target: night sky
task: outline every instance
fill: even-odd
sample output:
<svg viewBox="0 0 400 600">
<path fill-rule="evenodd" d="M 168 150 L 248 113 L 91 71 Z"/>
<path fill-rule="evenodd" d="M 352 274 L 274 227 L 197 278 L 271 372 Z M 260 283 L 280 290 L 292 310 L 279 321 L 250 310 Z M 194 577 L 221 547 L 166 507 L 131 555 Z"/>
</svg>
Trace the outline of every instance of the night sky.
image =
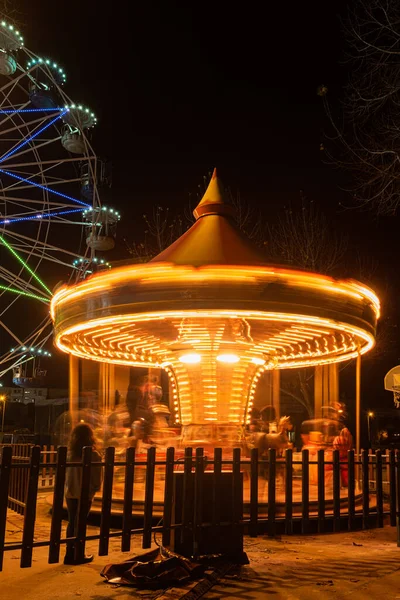
<svg viewBox="0 0 400 600">
<path fill-rule="evenodd" d="M 205 176 L 216 165 L 222 181 L 252 206 L 262 210 L 263 218 L 272 224 L 284 207 L 298 202 L 300 189 L 327 214 L 334 229 L 343 230 L 351 239 L 351 248 L 367 254 L 376 261 L 375 286 L 385 305 L 392 306 L 390 316 L 395 326 L 399 317 L 394 307 L 397 294 L 397 217 L 375 218 L 372 214 L 353 209 L 343 210 L 340 204 L 351 205 L 350 195 L 342 189 L 349 183 L 349 174 L 339 172 L 324 162 L 320 148 L 327 122 L 316 88 L 322 83 L 327 84 L 333 109 L 338 106 L 342 87 L 348 78 L 344 61 L 344 45 L 339 16 L 345 14 L 346 2 L 266 3 L 240 3 L 238 8 L 228 2 L 113 2 L 108 11 L 101 11 L 99 2 L 70 0 L 65 6 L 44 0 L 34 3 L 20 0 L 21 18 L 27 46 L 42 55 L 48 54 L 65 66 L 69 76 L 66 92 L 76 101 L 89 104 L 100 118 L 94 136 L 94 144 L 99 154 L 113 161 L 112 203 L 123 213 L 116 258 L 124 258 L 123 238 L 134 239 L 140 236 L 144 226 L 142 214 L 159 204 L 181 214 Z M 383 391 L 383 374 L 399 360 L 400 353 L 395 343 L 384 358 L 365 368 L 364 388 L 370 407 L 392 407 L 390 395 Z M 353 379 L 344 383 L 350 396 Z"/>
</svg>

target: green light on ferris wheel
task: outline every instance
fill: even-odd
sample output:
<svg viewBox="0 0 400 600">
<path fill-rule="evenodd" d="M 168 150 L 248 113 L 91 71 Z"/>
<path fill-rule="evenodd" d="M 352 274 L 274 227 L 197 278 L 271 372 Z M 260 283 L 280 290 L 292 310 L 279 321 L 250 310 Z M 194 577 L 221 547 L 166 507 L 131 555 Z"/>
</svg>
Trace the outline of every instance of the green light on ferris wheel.
<svg viewBox="0 0 400 600">
<path fill-rule="evenodd" d="M 33 299 L 36 299 L 43 302 L 48 304 L 50 301 L 48 298 L 40 296 L 39 295 L 28 292 L 26 292 L 0 284 L 0 289 L 16 294 L 29 297 Z"/>
<path fill-rule="evenodd" d="M 10 251 L 32 276 L 51 296 L 52 292 L 38 276 L 10 245 L 0 234 L 0 242 Z M 30 295 L 27 292 L 26 295 Z M 41 298 L 38 295 L 37 298 Z M 8 289 L 7 287 L 3 289 Z"/>
</svg>

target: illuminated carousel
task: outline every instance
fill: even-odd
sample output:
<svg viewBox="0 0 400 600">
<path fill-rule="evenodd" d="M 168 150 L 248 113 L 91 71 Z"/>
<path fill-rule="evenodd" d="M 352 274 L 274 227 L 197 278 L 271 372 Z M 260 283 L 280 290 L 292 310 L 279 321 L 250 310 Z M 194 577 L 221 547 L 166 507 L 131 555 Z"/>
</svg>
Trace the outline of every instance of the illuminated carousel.
<svg viewBox="0 0 400 600">
<path fill-rule="evenodd" d="M 224 202 L 215 171 L 206 192 L 194 212 L 196 220 L 192 227 L 163 252 L 146 264 L 133 264 L 95 275 L 76 285 L 64 287 L 55 294 L 51 306 L 57 348 L 76 357 L 111 364 L 164 369 L 168 373 L 174 408 L 173 423 L 181 428 L 180 447 L 190 445 L 232 448 L 242 443 L 246 426 L 249 422 L 258 381 L 265 371 L 287 369 L 347 361 L 368 352 L 374 345 L 376 326 L 379 315 L 379 301 L 372 290 L 353 280 L 339 281 L 326 276 L 267 265 L 264 257 L 236 227 L 233 208 Z"/>
</svg>

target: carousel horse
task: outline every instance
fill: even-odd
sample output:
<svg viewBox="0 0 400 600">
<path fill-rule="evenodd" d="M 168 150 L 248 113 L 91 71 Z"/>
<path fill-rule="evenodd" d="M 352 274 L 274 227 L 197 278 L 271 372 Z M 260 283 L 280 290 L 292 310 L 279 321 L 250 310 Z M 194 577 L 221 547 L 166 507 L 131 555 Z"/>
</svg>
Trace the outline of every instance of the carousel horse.
<svg viewBox="0 0 400 600">
<path fill-rule="evenodd" d="M 276 449 L 277 451 L 281 451 L 289 447 L 289 439 L 287 433 L 288 430 L 292 429 L 292 424 L 289 416 L 284 416 L 279 419 L 276 433 L 258 432 L 252 435 L 254 436 L 253 446 L 258 448 L 260 456 L 266 453 L 268 449 Z"/>
<path fill-rule="evenodd" d="M 258 448 L 260 459 L 266 456 L 269 449 L 276 449 L 278 458 L 283 452 L 283 450 L 287 449 L 290 445 L 287 431 L 292 429 L 292 424 L 289 416 L 284 416 L 279 419 L 276 433 L 257 432 L 252 434 L 249 447 Z M 278 482 L 281 484 L 284 480 L 284 467 L 278 463 L 276 470 Z M 266 478 L 268 478 L 268 469 L 263 473 Z"/>
</svg>

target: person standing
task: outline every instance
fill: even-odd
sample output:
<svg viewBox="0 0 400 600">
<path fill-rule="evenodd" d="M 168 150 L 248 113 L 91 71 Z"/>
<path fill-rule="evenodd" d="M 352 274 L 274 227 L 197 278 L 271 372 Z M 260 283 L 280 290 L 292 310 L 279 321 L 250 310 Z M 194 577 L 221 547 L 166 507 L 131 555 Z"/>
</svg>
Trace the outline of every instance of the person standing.
<svg viewBox="0 0 400 600">
<path fill-rule="evenodd" d="M 66 476 L 65 496 L 68 512 L 68 524 L 66 534 L 68 538 L 73 538 L 76 534 L 82 475 L 82 467 L 78 466 L 67 467 Z M 101 462 L 101 457 L 97 450 L 93 431 L 90 425 L 85 423 L 80 423 L 72 430 L 69 448 L 68 462 L 80 462 L 82 459 L 82 452 L 84 447 L 92 447 L 92 462 Z M 90 473 L 89 503 L 88 512 L 89 512 L 95 493 L 100 490 L 102 481 L 102 467 L 92 465 Z M 75 553 L 74 540 L 67 542 L 64 564 L 72 565 L 90 563 L 93 559 L 93 555 L 86 555 L 79 563 L 75 559 Z"/>
<path fill-rule="evenodd" d="M 348 451 L 352 449 L 353 445 L 353 439 L 351 434 L 348 428 L 344 427 L 340 432 L 339 435 L 334 438 L 333 443 L 333 450 L 339 450 L 340 469 L 341 479 L 341 483 L 342 487 L 348 487 Z"/>
</svg>

